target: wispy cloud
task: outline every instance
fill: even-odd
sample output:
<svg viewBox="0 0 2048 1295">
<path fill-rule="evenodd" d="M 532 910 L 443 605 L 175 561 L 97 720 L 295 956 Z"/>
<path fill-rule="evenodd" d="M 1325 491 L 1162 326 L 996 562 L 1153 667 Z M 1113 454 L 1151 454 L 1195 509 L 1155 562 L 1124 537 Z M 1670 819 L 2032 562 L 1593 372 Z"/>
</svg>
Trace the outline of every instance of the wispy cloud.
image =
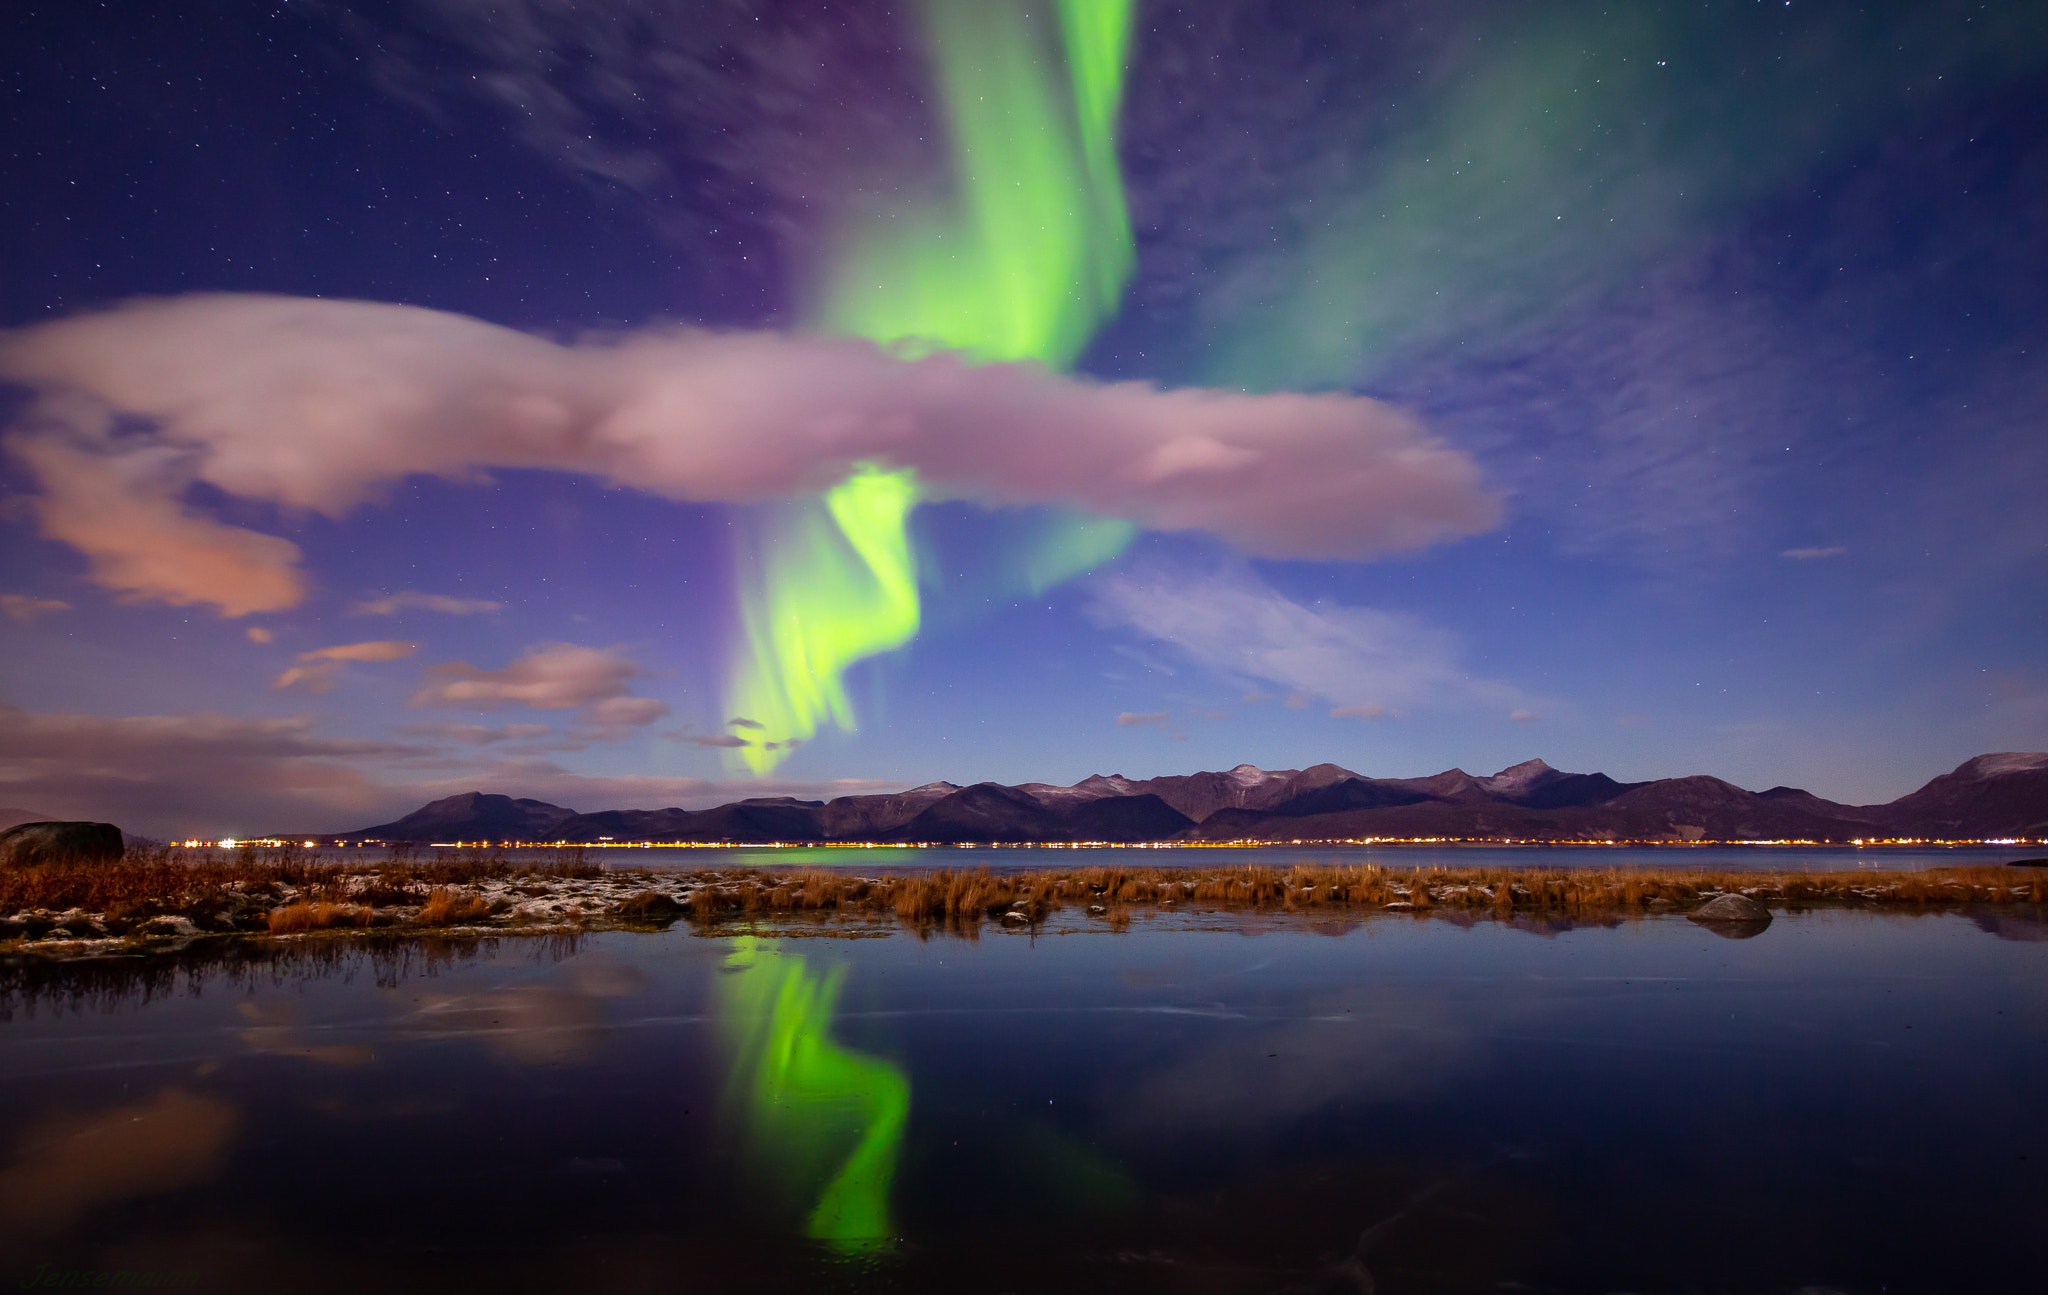
<svg viewBox="0 0 2048 1295">
<path fill-rule="evenodd" d="M 0 595 L 0 611 L 10 619 L 20 623 L 31 623 L 42 616 L 71 609 L 71 604 L 64 601 L 11 593 Z"/>
<path fill-rule="evenodd" d="M 616 741 L 669 714 L 669 706 L 656 699 L 631 696 L 630 683 L 644 674 L 637 664 L 619 652 L 557 642 L 534 648 L 501 669 L 485 670 L 462 661 L 431 666 L 422 685 L 409 700 L 412 706 L 492 710 L 511 705 L 546 711 L 576 711 L 581 725 L 575 735 L 587 741 Z"/>
<path fill-rule="evenodd" d="M 1165 727 L 1171 717 L 1165 712 L 1126 712 L 1118 713 L 1114 722 L 1118 727 Z"/>
<path fill-rule="evenodd" d="M 297 664 L 278 675 L 271 685 L 278 690 L 297 688 L 316 693 L 332 691 L 351 662 L 382 662 L 402 659 L 416 653 L 418 644 L 412 642 L 384 640 L 338 645 L 317 649 L 299 654 Z"/>
<path fill-rule="evenodd" d="M 1244 568 L 1206 572 L 1158 567 L 1103 575 L 1092 582 L 1092 613 L 1104 625 L 1127 629 L 1173 647 L 1196 662 L 1236 680 L 1287 690 L 1286 705 L 1300 710 L 1320 698 L 1338 718 L 1378 718 L 1400 707 L 1424 705 L 1495 708 L 1520 705 L 1525 699 L 1509 684 L 1474 677 L 1459 664 L 1459 645 L 1453 636 L 1410 615 L 1365 608 L 1303 603 L 1291 599 Z"/>
<path fill-rule="evenodd" d="M 451 615 L 471 615 L 493 613 L 503 610 L 505 604 L 495 600 L 467 598 L 413 591 L 401 592 L 359 601 L 350 606 L 349 614 L 365 616 L 391 616 L 410 610 L 425 611 Z"/>
<path fill-rule="evenodd" d="M 1828 546 L 1826 547 L 1807 547 L 1786 549 L 1781 552 L 1780 557 L 1800 561 L 1809 561 L 1829 559 L 1846 555 L 1849 550 L 1843 546 Z"/>
<path fill-rule="evenodd" d="M 1329 713 L 1332 718 L 1369 720 L 1387 717 L 1391 713 L 1385 705 L 1375 704 L 1357 704 L 1333 707 Z"/>
</svg>

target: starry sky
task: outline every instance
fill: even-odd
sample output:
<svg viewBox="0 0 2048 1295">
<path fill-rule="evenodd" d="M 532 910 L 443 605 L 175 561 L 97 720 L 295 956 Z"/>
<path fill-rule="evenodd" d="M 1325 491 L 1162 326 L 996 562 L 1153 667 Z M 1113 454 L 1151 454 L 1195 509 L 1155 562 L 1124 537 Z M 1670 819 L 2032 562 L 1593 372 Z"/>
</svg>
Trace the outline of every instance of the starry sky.
<svg viewBox="0 0 2048 1295">
<path fill-rule="evenodd" d="M 2034 3 L 1468 3 L 1103 0 L 460 0 L 26 4 L 0 27 L 0 808 L 169 834 L 347 830 L 467 789 L 536 796 L 587 811 L 959 783 L 1336 763 L 1378 777 L 1495 770 L 1526 758 L 1630 780 L 1703 772 L 1860 803 L 1892 799 L 1980 751 L 2048 749 L 2048 9 Z"/>
</svg>

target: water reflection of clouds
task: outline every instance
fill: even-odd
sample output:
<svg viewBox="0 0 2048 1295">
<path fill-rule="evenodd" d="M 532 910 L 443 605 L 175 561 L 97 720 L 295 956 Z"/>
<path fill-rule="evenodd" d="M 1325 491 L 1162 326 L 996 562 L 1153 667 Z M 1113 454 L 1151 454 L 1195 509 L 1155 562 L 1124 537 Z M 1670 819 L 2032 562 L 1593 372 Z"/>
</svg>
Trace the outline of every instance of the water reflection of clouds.
<svg viewBox="0 0 2048 1295">
<path fill-rule="evenodd" d="M 1455 1011 L 1435 992 L 1356 988 L 1301 1004 L 1298 1012 L 1209 1039 L 1162 1068 L 1141 1076 L 1125 1090 L 1103 1097 L 1121 1134 L 1142 1138 L 1198 1128 L 1211 1135 L 1250 1135 L 1301 1121 L 1337 1104 L 1394 1101 L 1426 1092 L 1478 1062 L 1481 1052 L 1468 1005 Z"/>
<path fill-rule="evenodd" d="M 163 1194 L 209 1182 L 220 1170 L 240 1122 L 237 1110 L 226 1102 L 167 1087 L 145 1101 L 91 1113 L 64 1113 L 48 1117 L 28 1127 L 0 1178 L 0 1227 L 23 1234 L 61 1233 L 97 1206 Z"/>
<path fill-rule="evenodd" d="M 649 981 L 638 969 L 619 964 L 591 963 L 572 967 L 563 983 L 524 982 L 470 995 L 438 996 L 425 999 L 417 1009 L 397 1023 L 401 1031 L 417 1035 L 475 1038 L 506 1060 L 530 1064 L 549 1064 L 581 1059 L 595 1052 L 611 1025 L 606 1000 L 630 997 L 646 991 Z"/>
<path fill-rule="evenodd" d="M 299 1021 L 297 1009 L 289 1000 L 261 1000 L 249 999 L 237 1005 L 237 1013 L 247 1024 L 238 1035 L 249 1051 L 268 1055 L 296 1057 L 331 1065 L 354 1066 L 365 1065 L 374 1060 L 374 1049 L 364 1044 L 319 1043 Z"/>
</svg>

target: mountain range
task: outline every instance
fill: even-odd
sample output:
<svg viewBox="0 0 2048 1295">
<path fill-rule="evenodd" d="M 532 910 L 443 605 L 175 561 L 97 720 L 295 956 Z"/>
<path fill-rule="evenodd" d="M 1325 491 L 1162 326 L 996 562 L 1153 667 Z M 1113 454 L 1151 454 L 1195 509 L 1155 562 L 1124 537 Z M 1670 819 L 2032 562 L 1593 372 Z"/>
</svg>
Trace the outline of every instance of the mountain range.
<svg viewBox="0 0 2048 1295">
<path fill-rule="evenodd" d="M 1370 778 L 1332 764 L 1272 772 L 1244 764 L 1230 770 L 1136 780 L 1097 774 L 1070 786 L 931 783 L 902 792 L 818 801 L 780 797 L 747 799 L 696 812 L 677 808 L 582 813 L 541 801 L 474 792 L 439 799 L 394 822 L 364 828 L 339 839 L 402 841 L 767 843 L 772 842 L 926 843 L 1189 842 L 1458 838 L 1462 839 L 1668 841 L 2048 838 L 2048 752 L 1981 755 L 1889 804 L 1851 807 L 1783 786 L 1755 793 L 1706 775 L 1622 783 L 1600 773 L 1565 773 L 1534 759 L 1482 778 L 1454 769 L 1424 778 Z"/>
</svg>

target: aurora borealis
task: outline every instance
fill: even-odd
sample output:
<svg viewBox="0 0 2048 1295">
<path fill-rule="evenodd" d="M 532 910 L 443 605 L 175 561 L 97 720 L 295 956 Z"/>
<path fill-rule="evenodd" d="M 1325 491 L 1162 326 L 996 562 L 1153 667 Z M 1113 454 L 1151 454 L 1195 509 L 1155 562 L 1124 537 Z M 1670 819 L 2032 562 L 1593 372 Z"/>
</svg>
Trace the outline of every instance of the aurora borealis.
<svg viewBox="0 0 2048 1295">
<path fill-rule="evenodd" d="M 1131 269 L 1131 238 L 1113 145 L 1131 15 L 1127 0 L 1060 0 L 1057 45 L 1044 41 L 1022 4 L 926 3 L 919 10 L 933 57 L 942 120 L 951 139 L 953 195 L 931 209 L 894 213 L 882 227 L 849 233 L 830 270 L 818 326 L 911 353 L 953 352 L 974 361 L 1030 361 L 1067 368 L 1115 305 Z M 867 466 L 816 504 L 772 522 L 760 567 L 739 576 L 746 646 L 734 654 L 733 710 L 762 726 L 740 755 L 756 773 L 767 773 L 824 721 L 855 727 L 840 677 L 855 661 L 905 644 L 918 628 L 918 593 L 907 531 L 915 477 Z M 1046 545 L 1107 559 L 1131 538 L 1128 524 L 1054 517 Z M 1035 566 L 1034 592 L 1093 562 Z M 1050 72 L 1064 62 L 1070 87 Z"/>
<path fill-rule="evenodd" d="M 39 4 L 10 17 L 0 192 L 1 617 L 0 807 L 168 833 L 348 829 L 471 788 L 598 810 L 908 786 L 1336 762 L 1380 776 L 1499 768 L 1529 757 L 1636 779 L 1701 771 L 1873 802 L 1976 752 L 2048 747 L 2048 437 L 2042 436 L 2048 26 L 2037 6 L 1519 5 L 623 1 L 295 0 L 86 14 Z"/>
</svg>

